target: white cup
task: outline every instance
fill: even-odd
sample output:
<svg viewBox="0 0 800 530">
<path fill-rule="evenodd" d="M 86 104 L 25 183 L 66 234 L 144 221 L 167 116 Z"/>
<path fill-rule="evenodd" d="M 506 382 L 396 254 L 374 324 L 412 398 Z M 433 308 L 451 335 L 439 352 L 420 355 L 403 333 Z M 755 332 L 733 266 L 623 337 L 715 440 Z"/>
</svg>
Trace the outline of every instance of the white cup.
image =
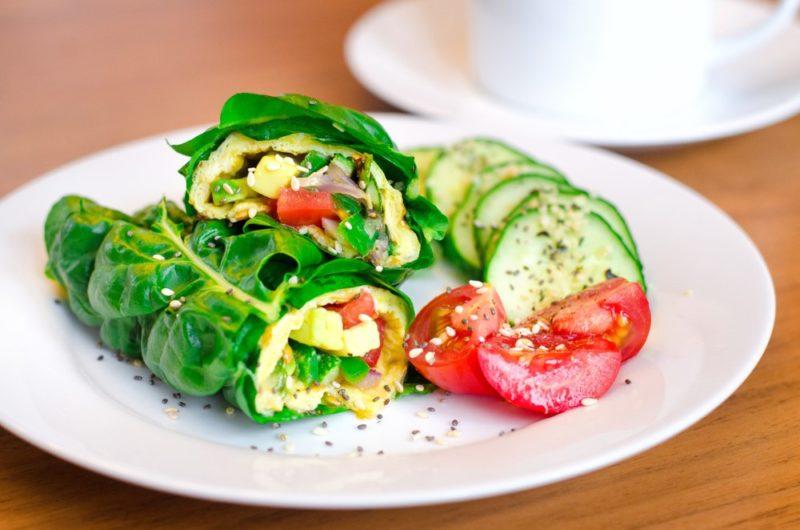
<svg viewBox="0 0 800 530">
<path fill-rule="evenodd" d="M 472 0 L 470 41 L 472 65 L 478 81 L 490 93 L 514 104 L 556 115 L 600 121 L 626 116 L 665 114 L 687 106 L 702 92 L 710 66 L 729 60 L 761 44 L 791 23 L 800 4 L 800 0 L 783 0 L 772 17 L 753 31 L 714 42 L 712 23 L 712 0 Z"/>
</svg>

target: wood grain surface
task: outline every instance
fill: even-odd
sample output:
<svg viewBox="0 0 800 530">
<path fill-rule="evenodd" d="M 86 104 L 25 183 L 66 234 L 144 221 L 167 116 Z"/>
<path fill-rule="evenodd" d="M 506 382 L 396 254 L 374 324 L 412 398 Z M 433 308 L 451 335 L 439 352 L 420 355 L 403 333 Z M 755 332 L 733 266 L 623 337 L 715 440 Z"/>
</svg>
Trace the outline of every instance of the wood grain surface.
<svg viewBox="0 0 800 530">
<path fill-rule="evenodd" d="M 800 132 L 800 117 L 789 121 L 741 137 L 634 157 L 687 183 L 727 211 L 750 234 L 764 254 L 774 277 L 778 296 L 778 316 L 771 344 L 754 373 L 728 401 L 692 428 L 656 448 L 605 470 L 536 490 L 469 503 L 390 511 L 321 512 L 265 509 L 203 502 L 152 491 L 110 480 L 54 458 L 0 430 L 0 528 L 43 527 L 119 528 L 144 527 L 242 528 L 246 527 L 403 528 L 674 528 L 763 527 L 800 528 L 800 347 Z M 0 9 L 0 195 L 69 160 L 118 143 L 167 130 L 212 121 L 221 102 L 231 93 L 244 90 L 272 93 L 298 91 L 366 110 L 393 110 L 355 82 L 342 58 L 342 41 L 348 27 L 373 2 L 352 0 L 286 1 L 242 0 L 3 0 Z"/>
</svg>

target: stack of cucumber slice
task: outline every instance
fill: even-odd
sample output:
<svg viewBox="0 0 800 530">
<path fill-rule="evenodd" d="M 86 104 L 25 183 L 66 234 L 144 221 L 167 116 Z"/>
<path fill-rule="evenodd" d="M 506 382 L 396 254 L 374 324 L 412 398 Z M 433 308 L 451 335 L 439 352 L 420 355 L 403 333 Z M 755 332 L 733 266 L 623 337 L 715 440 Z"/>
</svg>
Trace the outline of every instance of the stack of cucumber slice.
<svg viewBox="0 0 800 530">
<path fill-rule="evenodd" d="M 519 321 L 555 301 L 615 275 L 645 285 L 637 248 L 624 218 L 613 204 L 584 190 L 575 187 L 556 169 L 496 140 L 470 137 L 449 147 L 424 147 L 407 151 L 417 160 L 420 189 L 450 220 L 448 236 L 443 243 L 446 257 L 472 277 L 480 276 L 496 288 L 512 321 Z"/>
</svg>

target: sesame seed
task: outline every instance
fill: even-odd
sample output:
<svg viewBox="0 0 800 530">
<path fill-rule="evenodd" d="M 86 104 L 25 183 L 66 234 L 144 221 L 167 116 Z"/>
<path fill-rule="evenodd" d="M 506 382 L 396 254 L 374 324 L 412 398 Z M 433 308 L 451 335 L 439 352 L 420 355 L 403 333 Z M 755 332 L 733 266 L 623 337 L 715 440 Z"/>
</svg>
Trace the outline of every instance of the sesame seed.
<svg viewBox="0 0 800 530">
<path fill-rule="evenodd" d="M 423 353 L 423 349 L 418 347 L 412 349 L 408 352 L 408 356 L 413 359 L 414 358 L 418 357 L 419 355 Z"/>
<path fill-rule="evenodd" d="M 446 445 L 446 443 L 447 443 L 445 439 L 438 437 L 435 438 L 435 443 L 438 445 Z"/>
<path fill-rule="evenodd" d="M 298 233 L 302 235 L 306 235 L 308 232 L 308 228 L 304 226 L 303 226 L 298 229 Z"/>
<path fill-rule="evenodd" d="M 434 345 L 435 346 L 439 346 L 441 345 L 443 341 L 439 337 L 435 337 L 431 339 L 430 340 L 430 344 Z"/>
<path fill-rule="evenodd" d="M 480 288 L 484 286 L 483 282 L 476 280 L 469 280 L 469 285 L 475 288 Z"/>
<path fill-rule="evenodd" d="M 252 207 L 248 209 L 248 217 L 252 219 L 253 218 L 257 215 L 258 212 L 257 209 L 258 208 Z"/>
<path fill-rule="evenodd" d="M 585 398 L 581 400 L 581 405 L 585 407 L 588 407 L 596 405 L 599 401 L 595 398 Z"/>
<path fill-rule="evenodd" d="M 288 435 L 285 433 L 281 433 L 277 435 L 277 437 L 280 441 L 284 441 L 284 442 L 288 440 Z"/>
<path fill-rule="evenodd" d="M 479 343 L 484 343 L 486 339 L 482 336 L 479 336 L 478 339 Z"/>
<path fill-rule="evenodd" d="M 341 132 L 344 132 L 345 130 L 341 125 L 335 122 L 332 124 L 334 128 Z"/>
<path fill-rule="evenodd" d="M 683 294 L 683 296 L 689 297 L 693 296 L 694 292 L 693 289 L 685 289 L 682 294 Z"/>
<path fill-rule="evenodd" d="M 165 259 L 165 257 L 163 255 L 159 254 L 155 254 L 151 257 L 155 260 L 158 261 L 164 261 Z"/>
<path fill-rule="evenodd" d="M 235 409 L 233 407 L 229 406 L 227 408 L 226 406 L 225 413 L 230 416 L 234 414 L 235 413 Z"/>
<path fill-rule="evenodd" d="M 545 359 L 545 364 L 551 365 L 558 364 L 559 361 L 556 359 L 547 359 L 546 361 Z"/>
<path fill-rule="evenodd" d="M 424 410 L 420 410 L 416 412 L 416 416 L 420 418 L 425 419 L 429 417 L 429 414 Z"/>
<path fill-rule="evenodd" d="M 417 384 L 415 387 L 415 390 L 419 392 L 420 392 L 424 391 L 425 387 L 421 384 Z"/>
<path fill-rule="evenodd" d="M 558 344 L 555 348 L 556 351 L 562 351 L 566 349 L 566 346 L 563 344 Z"/>
<path fill-rule="evenodd" d="M 300 184 L 298 179 L 294 176 L 292 176 L 290 180 L 290 186 L 293 191 L 298 191 L 300 188 Z"/>
<path fill-rule="evenodd" d="M 484 293 L 488 292 L 488 288 L 484 287 L 481 287 L 476 290 L 476 293 L 480 294 L 484 294 Z"/>
<path fill-rule="evenodd" d="M 170 297 L 174 295 L 175 294 L 173 290 L 169 288 L 166 287 L 161 289 L 161 294 L 165 296 Z"/>
<path fill-rule="evenodd" d="M 427 363 L 432 365 L 435 361 L 435 353 L 431 351 L 425 353 L 424 358 Z"/>
<path fill-rule="evenodd" d="M 454 309 L 457 314 L 459 314 L 463 313 L 464 310 L 463 306 L 459 305 L 457 305 Z"/>
<path fill-rule="evenodd" d="M 164 409 L 164 412 L 167 417 L 172 420 L 176 420 L 177 419 L 179 415 L 179 410 L 176 408 L 172 407 L 168 407 Z"/>
<path fill-rule="evenodd" d="M 384 267 L 380 265 L 376 265 L 375 268 L 376 272 L 379 272 L 377 273 L 383 272 L 384 268 Z"/>
<path fill-rule="evenodd" d="M 404 388 L 402 383 L 399 381 L 395 381 L 394 385 L 397 392 L 403 392 Z"/>
<path fill-rule="evenodd" d="M 347 220 L 344 224 L 345 228 L 349 230 L 352 230 L 352 224 L 348 221 Z"/>
<path fill-rule="evenodd" d="M 473 321 L 477 321 L 479 317 L 475 314 L 473 314 L 469 316 L 469 319 Z"/>
<path fill-rule="evenodd" d="M 372 320 L 372 318 L 368 315 L 361 313 L 358 317 L 361 322 L 368 322 Z"/>
<path fill-rule="evenodd" d="M 133 366 L 139 368 L 143 366 L 143 364 L 141 360 L 139 359 L 134 359 L 131 363 Z"/>
<path fill-rule="evenodd" d="M 298 277 L 293 275 L 289 278 L 288 283 L 291 285 L 297 285 L 299 281 Z"/>
<path fill-rule="evenodd" d="M 445 330 L 447 335 L 450 337 L 454 337 L 456 335 L 456 331 L 450 326 L 446 326 Z"/>
<path fill-rule="evenodd" d="M 358 185 L 361 190 L 365 190 L 366 188 L 366 182 L 362 180 L 359 180 Z"/>
<path fill-rule="evenodd" d="M 324 436 L 328 434 L 328 430 L 320 426 L 317 426 L 319 427 L 315 427 L 312 431 L 312 434 L 319 436 Z"/>
<path fill-rule="evenodd" d="M 171 300 L 168 305 L 172 309 L 178 309 L 182 306 L 182 302 L 179 300 Z"/>
<path fill-rule="evenodd" d="M 549 351 L 549 349 L 548 347 L 544 345 L 540 345 L 537 349 L 541 351 Z"/>
<path fill-rule="evenodd" d="M 447 436 L 455 438 L 459 437 L 461 435 L 460 431 L 454 428 L 451 428 L 448 432 L 447 430 L 446 436 Z"/>
<path fill-rule="evenodd" d="M 234 192 L 233 188 L 231 187 L 229 183 L 225 182 L 227 183 L 223 183 L 222 187 L 225 192 L 229 194 L 233 194 Z"/>
<path fill-rule="evenodd" d="M 248 174 L 246 178 L 246 182 L 248 186 L 252 187 L 255 186 L 255 177 L 253 172 L 255 168 L 249 168 L 248 170 Z"/>
</svg>

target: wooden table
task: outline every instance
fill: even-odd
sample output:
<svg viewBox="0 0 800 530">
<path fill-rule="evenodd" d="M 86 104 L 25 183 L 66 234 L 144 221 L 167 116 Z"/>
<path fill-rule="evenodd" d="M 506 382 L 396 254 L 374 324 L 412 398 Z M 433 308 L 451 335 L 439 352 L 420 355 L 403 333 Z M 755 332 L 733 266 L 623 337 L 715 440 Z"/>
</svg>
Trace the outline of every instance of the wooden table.
<svg viewBox="0 0 800 530">
<path fill-rule="evenodd" d="M 261 526 L 347 528 L 446 528 L 619 527 L 800 527 L 800 351 L 795 343 L 800 337 L 800 117 L 738 138 L 634 157 L 693 186 L 732 215 L 757 242 L 773 273 L 778 295 L 778 315 L 772 343 L 754 373 L 726 403 L 697 425 L 661 446 L 610 468 L 549 487 L 477 502 L 403 510 L 356 512 L 310 512 L 242 507 L 187 499 L 116 482 L 58 460 L 4 432 L 0 432 L 0 527 L 80 525 L 84 528 L 191 525 L 195 528 Z M 342 59 L 342 40 L 349 25 L 369 6 L 370 1 L 156 0 L 5 0 L 0 5 L 0 196 L 37 175 L 74 158 L 120 142 L 176 128 L 212 121 L 221 102 L 231 93 L 244 90 L 272 93 L 296 91 L 367 110 L 392 110 L 356 83 Z"/>
</svg>

